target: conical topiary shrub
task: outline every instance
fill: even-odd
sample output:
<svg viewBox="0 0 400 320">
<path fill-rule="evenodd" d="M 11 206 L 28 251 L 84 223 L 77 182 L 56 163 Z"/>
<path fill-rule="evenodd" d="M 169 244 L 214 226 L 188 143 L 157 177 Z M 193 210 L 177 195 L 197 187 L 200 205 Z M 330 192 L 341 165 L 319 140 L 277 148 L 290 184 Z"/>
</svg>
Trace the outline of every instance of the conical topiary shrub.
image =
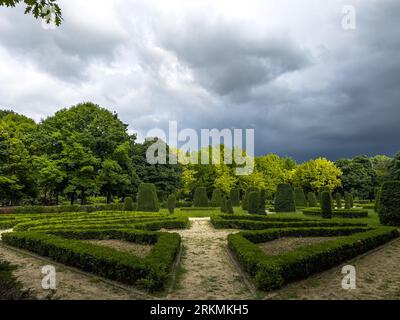
<svg viewBox="0 0 400 320">
<path fill-rule="evenodd" d="M 331 219 L 332 217 L 333 208 L 332 207 L 332 199 L 331 194 L 332 193 L 324 191 L 326 192 L 322 192 L 321 197 L 321 209 L 322 217 L 324 218 Z"/>
<path fill-rule="evenodd" d="M 227 201 L 224 196 L 221 201 L 221 204 L 220 209 L 221 213 L 227 213 Z"/>
<path fill-rule="evenodd" d="M 244 210 L 248 210 L 249 196 L 251 192 L 259 192 L 259 189 L 255 187 L 249 187 L 246 191 L 244 196 L 242 200 L 242 209 Z"/>
<path fill-rule="evenodd" d="M 304 192 L 302 188 L 300 187 L 296 187 L 294 190 L 295 197 L 295 201 L 296 207 L 307 207 L 307 200 L 306 200 Z"/>
<path fill-rule="evenodd" d="M 134 211 L 134 205 L 132 197 L 126 197 L 124 201 L 124 211 Z"/>
<path fill-rule="evenodd" d="M 335 195 L 335 200 L 337 209 L 342 209 L 342 197 L 340 193 L 338 191 Z"/>
<path fill-rule="evenodd" d="M 248 200 L 248 213 L 253 214 L 257 214 L 259 213 L 260 201 L 260 193 L 257 191 L 253 191 L 249 193 Z"/>
<path fill-rule="evenodd" d="M 292 188 L 290 184 L 278 184 L 277 189 L 275 197 L 275 211 L 278 212 L 296 212 L 296 207 L 294 197 L 294 193 Z"/>
<path fill-rule="evenodd" d="M 150 183 L 142 183 L 139 187 L 137 198 L 137 209 L 138 211 L 149 212 L 158 212 L 160 209 L 155 185 Z"/>
<path fill-rule="evenodd" d="M 209 203 L 209 198 L 208 200 L 207 192 L 205 187 L 197 187 L 195 191 L 193 202 L 194 207 L 208 207 Z"/>
<path fill-rule="evenodd" d="M 260 192 L 259 206 L 258 213 L 261 214 L 266 214 L 266 206 L 267 196 L 265 188 L 264 190 L 263 188 Z"/>
<path fill-rule="evenodd" d="M 232 206 L 240 206 L 240 190 L 238 189 L 232 189 L 230 192 L 230 197 L 232 204 Z"/>
<path fill-rule="evenodd" d="M 375 204 L 374 209 L 376 213 L 379 213 L 380 200 L 381 192 L 381 188 L 376 188 L 375 193 Z"/>
<path fill-rule="evenodd" d="M 167 200 L 167 207 L 170 214 L 173 214 L 176 206 L 176 199 L 175 195 L 170 195 Z"/>
<path fill-rule="evenodd" d="M 219 189 L 214 189 L 210 203 L 210 206 L 213 207 L 220 207 L 222 203 L 222 201 L 223 195 L 221 190 Z"/>
<path fill-rule="evenodd" d="M 317 207 L 318 205 L 317 197 L 316 196 L 314 192 L 309 192 L 307 197 L 308 199 L 308 203 L 310 207 Z"/>
<path fill-rule="evenodd" d="M 385 182 L 382 187 L 380 196 L 379 213 L 379 218 L 381 223 L 385 225 L 396 226 L 400 226 L 400 181 L 392 181 L 390 182 Z"/>
<path fill-rule="evenodd" d="M 350 198 L 350 194 L 347 192 L 346 191 L 344 195 L 345 203 L 345 209 L 351 209 L 352 207 Z"/>
<path fill-rule="evenodd" d="M 231 199 L 227 199 L 225 203 L 226 205 L 226 213 L 229 214 L 234 214 L 234 210 L 233 208 Z"/>
</svg>

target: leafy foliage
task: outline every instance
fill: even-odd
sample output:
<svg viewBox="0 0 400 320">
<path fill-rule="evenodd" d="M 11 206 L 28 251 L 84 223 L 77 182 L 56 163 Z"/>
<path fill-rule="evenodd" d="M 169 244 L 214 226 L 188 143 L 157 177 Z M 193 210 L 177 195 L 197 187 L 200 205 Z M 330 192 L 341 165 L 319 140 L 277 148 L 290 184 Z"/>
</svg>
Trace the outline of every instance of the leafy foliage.
<svg viewBox="0 0 400 320">
<path fill-rule="evenodd" d="M 331 219 L 333 210 L 332 199 L 331 193 L 329 192 L 324 191 L 321 195 L 321 209 L 322 217 L 327 219 Z"/>
<path fill-rule="evenodd" d="M 275 211 L 278 212 L 296 212 L 296 208 L 293 189 L 292 188 L 290 184 L 279 184 L 277 188 L 275 199 Z"/>
<path fill-rule="evenodd" d="M 153 184 L 146 183 L 142 183 L 139 187 L 137 198 L 137 209 L 138 211 L 149 212 L 158 212 L 160 209 L 155 185 Z"/>
<path fill-rule="evenodd" d="M 380 222 L 385 225 L 400 226 L 400 181 L 390 181 L 392 182 L 387 182 L 383 184 L 380 196 L 379 214 Z"/>
</svg>

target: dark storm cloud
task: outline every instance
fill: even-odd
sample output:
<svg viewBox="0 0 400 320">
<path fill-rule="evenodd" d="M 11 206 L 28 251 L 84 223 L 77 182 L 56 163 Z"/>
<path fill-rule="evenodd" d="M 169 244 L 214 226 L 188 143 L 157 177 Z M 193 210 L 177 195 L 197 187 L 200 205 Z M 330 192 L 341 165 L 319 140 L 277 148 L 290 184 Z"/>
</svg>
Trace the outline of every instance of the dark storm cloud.
<svg viewBox="0 0 400 320">
<path fill-rule="evenodd" d="M 13 67 L 0 61 L 1 74 L 0 105 L 15 106 L 16 110 L 36 117 L 50 114 L 58 108 L 83 101 L 92 100 L 119 113 L 122 119 L 142 135 L 148 130 L 157 127 L 167 129 L 169 120 L 178 120 L 180 129 L 187 128 L 256 128 L 256 154 L 272 152 L 292 156 L 301 161 L 318 156 L 325 156 L 334 159 L 362 154 L 384 153 L 390 155 L 399 150 L 400 120 L 400 61 L 398 54 L 400 47 L 400 3 L 395 0 L 369 1 L 353 0 L 357 13 L 357 29 L 352 31 L 343 30 L 340 24 L 343 1 L 335 0 L 319 5 L 309 0 L 303 0 L 298 3 L 283 0 L 272 7 L 261 7 L 247 16 L 236 9 L 232 17 L 225 14 L 237 4 L 216 10 L 213 2 L 206 7 L 189 4 L 183 1 L 167 5 L 155 0 L 143 2 L 134 0 L 121 2 L 109 0 L 106 7 L 97 6 L 104 11 L 104 16 L 91 16 L 87 11 L 88 19 L 72 19 L 79 1 L 63 2 L 67 19 L 60 30 L 44 32 L 40 25 L 16 11 L 0 11 L 0 55 L 6 55 Z M 38 73 L 21 68 L 19 77 L 11 71 L 26 63 L 35 65 Z M 293 10 L 284 11 L 285 5 Z M 116 15 L 108 14 L 115 9 Z"/>
</svg>

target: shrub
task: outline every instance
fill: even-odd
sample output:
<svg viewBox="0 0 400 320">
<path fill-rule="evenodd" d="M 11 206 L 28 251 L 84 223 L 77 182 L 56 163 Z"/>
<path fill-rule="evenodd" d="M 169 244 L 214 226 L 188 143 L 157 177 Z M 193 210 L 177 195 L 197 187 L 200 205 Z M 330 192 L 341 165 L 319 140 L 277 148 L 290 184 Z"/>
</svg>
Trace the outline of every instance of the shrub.
<svg viewBox="0 0 400 320">
<path fill-rule="evenodd" d="M 146 183 L 142 183 L 139 187 L 137 199 L 137 209 L 138 211 L 147 212 L 157 212 L 161 209 L 160 208 L 156 191 L 156 188 L 154 184 Z"/>
<path fill-rule="evenodd" d="M 27 291 L 23 290 L 23 285 L 14 277 L 12 273 L 16 268 L 16 266 L 14 266 L 5 261 L 0 260 L 0 301 L 7 300 L 21 300 L 28 299 L 32 298 L 29 290 Z"/>
<path fill-rule="evenodd" d="M 335 200 L 337 209 L 342 209 L 342 198 L 340 193 L 336 193 L 335 196 Z"/>
<path fill-rule="evenodd" d="M 234 213 L 234 209 L 233 208 L 231 199 L 227 199 L 226 202 L 226 213 L 228 214 L 232 214 Z"/>
<path fill-rule="evenodd" d="M 296 207 L 295 203 L 293 190 L 290 184 L 279 184 L 277 188 L 277 190 L 275 200 L 275 211 L 278 212 L 296 212 Z"/>
<path fill-rule="evenodd" d="M 242 209 L 244 210 L 248 210 L 249 201 L 249 197 L 251 192 L 259 192 L 259 189 L 255 187 L 249 187 L 246 191 L 244 196 L 242 200 Z"/>
<path fill-rule="evenodd" d="M 382 187 L 380 198 L 379 213 L 380 222 L 385 225 L 400 226 L 400 181 L 392 181 L 390 182 L 385 182 Z"/>
<path fill-rule="evenodd" d="M 208 207 L 209 205 L 209 200 L 207 194 L 206 188 L 202 187 L 197 187 L 194 194 L 194 199 L 193 201 L 194 207 Z"/>
<path fill-rule="evenodd" d="M 167 200 L 167 207 L 170 214 L 173 214 L 176 206 L 176 199 L 175 195 L 169 195 L 168 199 Z"/>
<path fill-rule="evenodd" d="M 134 205 L 132 197 L 126 197 L 124 201 L 124 211 L 134 211 Z"/>
<path fill-rule="evenodd" d="M 300 187 L 296 187 L 294 190 L 295 197 L 295 201 L 296 207 L 306 207 L 307 205 L 307 203 L 303 189 Z"/>
<path fill-rule="evenodd" d="M 232 206 L 239 206 L 240 204 L 240 193 L 239 189 L 232 189 L 230 193 L 230 197 L 232 204 Z"/>
<path fill-rule="evenodd" d="M 210 203 L 210 206 L 213 207 L 220 207 L 222 205 L 223 195 L 221 190 L 219 189 L 214 189 Z"/>
<path fill-rule="evenodd" d="M 375 192 L 375 200 L 374 209 L 376 213 L 379 213 L 380 200 L 381 194 L 381 188 L 377 188 Z"/>
<path fill-rule="evenodd" d="M 299 229 L 295 231 L 279 230 L 268 230 L 257 232 L 244 232 L 237 234 L 232 234 L 228 236 L 228 243 L 229 247 L 234 253 L 243 269 L 254 279 L 258 289 L 268 291 L 280 288 L 285 284 L 289 282 L 302 279 L 318 272 L 323 271 L 375 248 L 399 236 L 399 233 L 397 229 L 386 227 L 381 227 L 375 229 L 363 232 L 357 232 L 344 237 L 339 237 L 338 239 L 292 250 L 286 253 L 275 256 L 265 254 L 253 241 L 257 243 L 275 239 L 284 236 L 324 236 L 341 235 L 340 230 L 336 233 L 328 229 L 322 230 L 310 231 L 310 229 Z"/>
<path fill-rule="evenodd" d="M 310 207 L 317 207 L 318 205 L 317 198 L 314 192 L 309 192 L 307 196 L 308 200 L 308 203 Z"/>
<path fill-rule="evenodd" d="M 266 199 L 267 201 L 266 194 L 266 190 L 264 189 L 262 189 L 260 193 L 259 205 L 258 212 L 260 214 L 266 214 Z"/>
<path fill-rule="evenodd" d="M 227 205 L 225 197 L 223 197 L 221 201 L 221 204 L 220 209 L 221 213 L 227 213 Z"/>
<path fill-rule="evenodd" d="M 332 198 L 330 192 L 326 192 L 326 191 L 321 193 L 321 213 L 323 218 L 331 219 L 332 217 Z"/>
<path fill-rule="evenodd" d="M 259 213 L 260 201 L 260 193 L 257 191 L 252 191 L 254 192 L 250 192 L 248 198 L 248 212 L 251 214 L 257 214 Z"/>
<path fill-rule="evenodd" d="M 351 202 L 352 202 L 350 198 L 350 194 L 347 192 L 346 191 L 344 196 L 345 200 L 345 209 L 351 209 L 353 207 Z"/>
<path fill-rule="evenodd" d="M 338 210 L 333 210 L 332 218 L 364 218 L 368 217 L 368 212 L 367 210 L 359 209 L 336 209 Z M 303 214 L 307 216 L 320 216 L 322 215 L 321 210 L 322 209 L 312 208 L 308 208 L 303 210 Z"/>
</svg>

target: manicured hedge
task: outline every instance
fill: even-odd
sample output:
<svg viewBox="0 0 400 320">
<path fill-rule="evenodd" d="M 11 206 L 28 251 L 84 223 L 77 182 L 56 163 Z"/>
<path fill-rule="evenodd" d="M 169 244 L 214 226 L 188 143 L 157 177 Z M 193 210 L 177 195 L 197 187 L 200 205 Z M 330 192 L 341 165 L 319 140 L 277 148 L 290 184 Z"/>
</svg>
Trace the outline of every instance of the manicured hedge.
<svg viewBox="0 0 400 320">
<path fill-rule="evenodd" d="M 174 233 L 162 233 L 158 234 L 158 240 L 148 255 L 144 258 L 140 258 L 111 248 L 83 242 L 79 240 L 67 239 L 57 236 L 49 234 L 37 233 L 11 233 L 3 236 L 3 240 L 6 244 L 31 251 L 40 255 L 49 257 L 61 263 L 82 269 L 82 270 L 131 285 L 141 285 L 148 289 L 153 290 L 162 289 L 168 278 L 170 269 L 179 250 L 181 240 L 179 235 Z M 129 235 L 121 237 L 129 241 Z M 125 234 L 130 233 L 125 230 Z"/>
<path fill-rule="evenodd" d="M 167 200 L 167 207 L 170 214 L 173 214 L 176 207 L 176 199 L 175 195 L 169 195 L 168 199 Z"/>
<path fill-rule="evenodd" d="M 214 207 L 193 207 L 189 208 L 180 208 L 180 211 L 183 212 L 201 211 L 217 211 L 218 209 Z"/>
<path fill-rule="evenodd" d="M 321 197 L 321 216 L 324 218 L 328 219 L 332 218 L 332 213 L 333 209 L 331 193 L 329 192 L 322 192 Z"/>
<path fill-rule="evenodd" d="M 196 188 L 194 195 L 193 203 L 194 207 L 208 207 L 209 205 L 209 201 L 206 188 L 202 187 L 197 187 L 199 188 Z"/>
<path fill-rule="evenodd" d="M 390 182 L 386 182 L 383 184 L 380 196 L 379 213 L 380 222 L 385 225 L 400 226 L 400 181 L 392 181 Z"/>
<path fill-rule="evenodd" d="M 244 270 L 249 273 L 254 280 L 257 288 L 266 291 L 277 289 L 289 282 L 305 278 L 315 273 L 323 271 L 355 257 L 379 246 L 399 236 L 399 232 L 397 229 L 388 227 L 381 227 L 369 231 L 356 233 L 333 240 L 313 245 L 302 247 L 280 255 L 275 256 L 267 255 L 254 243 L 247 239 L 250 238 L 254 241 L 258 241 L 265 242 L 267 238 L 276 239 L 270 233 L 265 236 L 261 234 L 251 235 L 247 233 L 232 234 L 228 236 L 228 242 L 229 248 L 233 251 Z M 305 233 L 297 231 L 293 233 L 298 236 L 302 236 L 310 234 L 309 229 L 303 229 Z M 318 231 L 310 236 L 322 235 L 325 231 Z M 326 235 L 332 235 L 332 231 L 328 231 Z"/>
<path fill-rule="evenodd" d="M 257 214 L 259 213 L 260 201 L 260 195 L 259 191 L 253 191 L 249 193 L 248 198 L 248 202 L 247 206 L 248 208 L 248 212 L 251 214 Z"/>
<path fill-rule="evenodd" d="M 296 187 L 294 190 L 295 199 L 295 203 L 297 207 L 307 207 L 307 202 L 303 189 L 300 187 Z"/>
<path fill-rule="evenodd" d="M 238 189 L 232 189 L 230 192 L 230 197 L 232 202 L 232 206 L 240 206 L 240 190 Z"/>
<path fill-rule="evenodd" d="M 342 227 L 347 226 L 352 227 L 359 226 L 363 227 L 368 225 L 365 223 L 356 223 L 344 222 L 336 221 L 338 222 L 316 221 L 310 221 L 304 220 L 288 222 L 280 221 L 250 221 L 252 220 L 224 219 L 217 216 L 211 218 L 211 222 L 215 228 L 220 229 L 230 229 L 253 230 L 261 230 L 275 228 L 303 228 L 310 227 L 308 228 L 317 227 Z"/>
<path fill-rule="evenodd" d="M 160 210 L 160 206 L 158 200 L 155 184 L 145 183 L 141 183 L 138 190 L 137 201 L 137 209 L 138 211 L 149 212 L 157 212 Z"/>
<path fill-rule="evenodd" d="M 211 207 L 221 207 L 222 203 L 223 197 L 222 191 L 219 189 L 214 189 L 212 195 L 212 197 L 210 203 L 209 203 Z"/>
<path fill-rule="evenodd" d="M 132 197 L 126 197 L 124 201 L 124 211 L 134 211 L 135 209 L 135 205 L 134 205 Z"/>
<path fill-rule="evenodd" d="M 253 192 L 259 192 L 259 189 L 255 187 L 251 187 L 247 188 L 243 197 L 241 205 L 243 210 L 248 210 L 249 200 L 250 194 Z"/>
<path fill-rule="evenodd" d="M 8 207 L 0 208 L 0 214 L 29 214 L 52 213 L 80 212 L 112 211 L 124 211 L 124 203 L 118 203 L 116 204 L 108 204 L 86 205 L 73 205 L 51 206 L 28 206 L 12 207 Z"/>
<path fill-rule="evenodd" d="M 333 210 L 332 215 L 333 218 L 364 218 L 368 217 L 369 214 L 367 210 L 357 209 L 341 209 L 339 210 Z M 309 216 L 322 216 L 321 209 L 317 208 L 308 208 L 303 210 L 303 214 Z"/>
<path fill-rule="evenodd" d="M 307 196 L 308 200 L 308 205 L 311 207 L 317 207 L 318 205 L 317 197 L 316 196 L 314 192 L 309 192 Z"/>
<path fill-rule="evenodd" d="M 294 193 L 292 188 L 290 184 L 280 184 L 277 186 L 277 190 L 275 198 L 275 211 L 278 212 L 296 212 L 296 207 L 294 197 Z"/>
</svg>

